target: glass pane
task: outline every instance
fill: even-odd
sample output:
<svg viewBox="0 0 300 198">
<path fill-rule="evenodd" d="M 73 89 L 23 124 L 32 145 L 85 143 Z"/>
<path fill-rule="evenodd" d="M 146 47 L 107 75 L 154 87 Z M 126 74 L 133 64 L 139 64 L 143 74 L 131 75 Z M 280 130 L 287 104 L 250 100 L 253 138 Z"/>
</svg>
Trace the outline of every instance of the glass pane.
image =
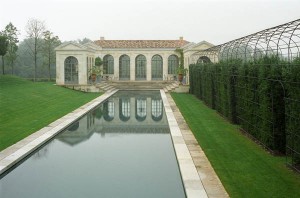
<svg viewBox="0 0 300 198">
<path fill-rule="evenodd" d="M 78 84 L 78 62 L 76 58 L 72 56 L 68 57 L 67 57 L 64 64 L 65 72 L 65 84 Z"/>
<path fill-rule="evenodd" d="M 163 74 L 163 64 L 162 57 L 158 55 L 154 55 L 156 56 L 153 56 L 152 61 L 152 66 L 151 64 L 152 72 L 152 80 L 162 80 Z"/>
<path fill-rule="evenodd" d="M 136 80 L 146 80 L 146 57 L 143 55 L 139 55 L 138 57 L 137 55 L 136 62 Z"/>
<path fill-rule="evenodd" d="M 112 56 L 110 55 L 106 55 L 103 59 L 103 70 L 104 68 L 103 73 L 106 74 L 114 74 L 114 60 Z"/>
<path fill-rule="evenodd" d="M 120 57 L 119 64 L 119 70 L 120 80 L 129 80 L 130 78 L 130 60 L 129 56 L 125 55 L 123 55 Z"/>
<path fill-rule="evenodd" d="M 168 74 L 174 74 L 178 73 L 176 71 L 178 67 L 178 57 L 175 55 L 171 55 L 170 57 L 169 55 L 168 62 Z"/>
</svg>

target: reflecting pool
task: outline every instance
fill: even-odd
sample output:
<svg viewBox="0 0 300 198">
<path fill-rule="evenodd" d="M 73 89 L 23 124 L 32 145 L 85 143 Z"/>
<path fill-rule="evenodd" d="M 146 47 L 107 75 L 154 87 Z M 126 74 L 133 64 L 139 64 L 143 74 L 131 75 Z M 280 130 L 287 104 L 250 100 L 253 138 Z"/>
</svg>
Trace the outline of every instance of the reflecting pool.
<svg viewBox="0 0 300 198">
<path fill-rule="evenodd" d="M 41 197 L 45 198 L 72 197 L 96 197 L 115 198 L 119 197 L 168 198 L 185 197 L 185 194 L 169 130 L 168 125 L 159 91 L 130 91 L 119 91 L 98 107 L 85 115 L 18 165 L 13 169 L 0 176 L 0 198 L 12 198 L 16 197 L 29 198 Z"/>
</svg>

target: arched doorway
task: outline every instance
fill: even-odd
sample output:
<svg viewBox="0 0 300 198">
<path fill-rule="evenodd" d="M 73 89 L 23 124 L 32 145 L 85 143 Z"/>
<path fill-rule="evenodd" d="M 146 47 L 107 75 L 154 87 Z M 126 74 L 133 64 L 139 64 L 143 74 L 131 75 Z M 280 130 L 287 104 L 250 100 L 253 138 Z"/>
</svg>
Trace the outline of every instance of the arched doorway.
<svg viewBox="0 0 300 198">
<path fill-rule="evenodd" d="M 177 69 L 179 64 L 178 57 L 179 56 L 174 55 L 170 55 L 168 59 L 168 74 L 173 74 L 173 75 L 177 74 Z"/>
<path fill-rule="evenodd" d="M 159 55 L 155 55 L 152 57 L 151 66 L 152 80 L 163 80 L 163 60 L 161 56 Z"/>
<path fill-rule="evenodd" d="M 66 58 L 64 62 L 64 68 L 65 80 L 65 84 L 78 84 L 78 61 L 75 57 L 71 56 L 70 56 Z"/>
<path fill-rule="evenodd" d="M 105 55 L 103 59 L 103 74 L 114 74 L 114 60 L 113 56 L 109 55 Z"/>
<path fill-rule="evenodd" d="M 130 80 L 130 57 L 127 55 L 122 55 L 119 60 L 119 79 L 122 80 Z"/>
<path fill-rule="evenodd" d="M 135 66 L 135 76 L 136 74 L 135 79 L 138 80 L 146 80 L 146 57 L 143 55 L 139 55 L 136 57 Z"/>
</svg>

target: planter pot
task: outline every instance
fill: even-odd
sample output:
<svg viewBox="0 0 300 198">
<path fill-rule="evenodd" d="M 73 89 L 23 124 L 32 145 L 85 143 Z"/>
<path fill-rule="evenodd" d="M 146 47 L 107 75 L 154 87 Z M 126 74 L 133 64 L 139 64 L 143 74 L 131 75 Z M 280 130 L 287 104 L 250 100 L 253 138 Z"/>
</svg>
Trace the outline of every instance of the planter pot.
<svg viewBox="0 0 300 198">
<path fill-rule="evenodd" d="M 96 80 L 97 75 L 95 74 L 91 74 L 92 83 L 93 82 L 97 81 Z"/>
<path fill-rule="evenodd" d="M 182 84 L 183 78 L 183 74 L 178 74 L 178 79 L 180 83 L 181 84 Z"/>
</svg>

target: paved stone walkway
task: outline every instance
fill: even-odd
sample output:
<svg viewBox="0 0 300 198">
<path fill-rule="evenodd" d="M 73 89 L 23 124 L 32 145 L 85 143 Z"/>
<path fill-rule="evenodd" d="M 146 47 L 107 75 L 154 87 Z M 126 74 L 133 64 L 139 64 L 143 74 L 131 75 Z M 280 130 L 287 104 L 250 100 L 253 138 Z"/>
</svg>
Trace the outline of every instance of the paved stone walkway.
<svg viewBox="0 0 300 198">
<path fill-rule="evenodd" d="M 181 131 L 184 140 L 188 148 L 193 160 L 200 178 L 208 197 L 213 198 L 222 198 L 229 197 L 228 193 L 227 193 L 215 172 L 207 158 L 205 154 L 199 145 L 193 134 L 189 128 L 182 115 L 176 105 L 170 94 L 166 92 L 166 95 L 177 122 Z"/>
</svg>

